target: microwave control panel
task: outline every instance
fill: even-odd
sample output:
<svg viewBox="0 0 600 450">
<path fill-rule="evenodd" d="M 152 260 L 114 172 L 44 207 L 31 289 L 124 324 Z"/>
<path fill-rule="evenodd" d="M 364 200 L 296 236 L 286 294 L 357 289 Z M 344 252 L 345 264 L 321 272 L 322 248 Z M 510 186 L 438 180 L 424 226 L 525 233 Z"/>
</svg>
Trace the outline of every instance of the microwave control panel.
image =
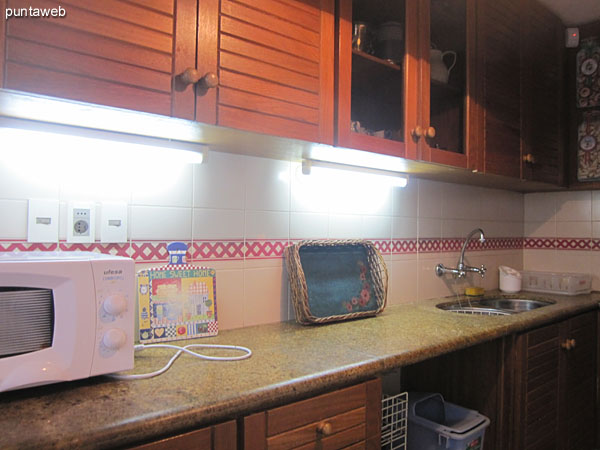
<svg viewBox="0 0 600 450">
<path fill-rule="evenodd" d="M 96 342 L 93 362 L 90 376 L 132 369 L 133 365 L 135 297 L 135 272 L 133 260 L 119 258 L 91 261 L 93 270 L 96 293 Z"/>
</svg>

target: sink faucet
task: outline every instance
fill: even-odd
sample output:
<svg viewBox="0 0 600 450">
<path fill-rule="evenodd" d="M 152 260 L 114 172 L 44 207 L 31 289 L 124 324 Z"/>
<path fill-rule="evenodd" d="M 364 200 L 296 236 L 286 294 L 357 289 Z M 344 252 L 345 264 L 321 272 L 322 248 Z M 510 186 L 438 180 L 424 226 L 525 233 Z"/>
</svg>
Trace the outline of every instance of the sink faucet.
<svg viewBox="0 0 600 450">
<path fill-rule="evenodd" d="M 439 277 L 447 273 L 453 274 L 455 278 L 464 278 L 468 272 L 479 273 L 483 279 L 486 271 L 485 264 L 478 268 L 469 266 L 464 263 L 464 255 L 469 242 L 474 235 L 478 233 L 480 234 L 479 242 L 483 243 L 485 240 L 484 231 L 480 228 L 476 228 L 469 233 L 462 247 L 459 259 L 457 264 L 457 268 L 450 268 L 446 267 L 442 264 L 438 264 L 435 268 L 435 274 Z"/>
</svg>

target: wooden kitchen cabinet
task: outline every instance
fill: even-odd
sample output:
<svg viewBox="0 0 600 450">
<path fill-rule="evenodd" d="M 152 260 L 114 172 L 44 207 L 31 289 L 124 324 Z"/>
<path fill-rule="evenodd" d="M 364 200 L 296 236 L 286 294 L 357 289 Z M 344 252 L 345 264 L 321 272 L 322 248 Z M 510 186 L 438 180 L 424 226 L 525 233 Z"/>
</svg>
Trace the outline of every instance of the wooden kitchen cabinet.
<svg viewBox="0 0 600 450">
<path fill-rule="evenodd" d="M 536 0 L 527 0 L 523 9 L 521 32 L 522 50 L 521 56 L 522 76 L 522 148 L 521 152 L 522 178 L 529 180 L 561 185 L 565 183 L 565 140 L 564 73 L 564 25 L 554 14 Z"/>
<path fill-rule="evenodd" d="M 333 143 L 334 0 L 237 1 L 225 0 L 184 0 L 122 1 L 68 0 L 61 4 L 67 12 L 66 17 L 49 19 L 27 18 L 0 19 L 0 47 L 7 50 L 0 63 L 3 87 L 53 96 L 195 120 L 200 122 L 323 143 Z M 29 4 L 22 0 L 1 0 L 12 8 L 28 8 Z M 50 8 L 57 6 L 46 0 L 41 0 L 35 7 Z"/>
<path fill-rule="evenodd" d="M 474 153 L 477 135 L 471 131 L 477 117 L 475 63 L 475 0 L 454 0 L 443 2 L 435 0 L 403 1 L 395 2 L 352 0 L 339 0 L 338 69 L 338 100 L 337 145 L 361 149 L 419 160 L 466 168 L 473 164 L 470 159 Z M 374 43 L 362 51 L 352 47 L 353 24 L 364 23 L 372 29 L 372 36 L 380 35 L 391 20 L 404 31 L 402 39 L 393 42 L 403 57 L 390 63 L 385 59 L 390 55 L 387 41 L 373 37 Z"/>
<path fill-rule="evenodd" d="M 516 336 L 515 359 L 513 418 L 512 449 L 594 449 L 596 434 L 596 419 L 595 415 L 596 395 L 597 312 L 593 311 L 544 327 Z"/>
<path fill-rule="evenodd" d="M 230 421 L 224 423 L 207 427 L 187 433 L 167 438 L 161 440 L 138 446 L 132 448 L 132 450 L 164 450 L 183 449 L 206 450 L 235 450 L 237 447 L 237 430 L 235 421 Z"/>
<path fill-rule="evenodd" d="M 329 144 L 333 144 L 334 74 L 334 0 L 242 0 L 236 1 L 222 0 L 220 4 L 219 29 L 219 83 L 217 109 L 218 125 Z"/>
<path fill-rule="evenodd" d="M 166 0 L 121 2 L 114 0 L 98 2 L 93 0 L 67 1 L 61 3 L 67 14 L 61 18 L 2 18 L 4 30 L 0 26 L 0 45 L 5 48 L 2 87 L 52 96 L 191 119 L 194 118 L 195 102 L 193 90 L 182 87 L 173 82 L 173 74 L 195 65 L 196 49 L 195 43 L 197 12 L 196 0 Z M 32 4 L 22 0 L 3 0 L 8 8 L 28 8 Z M 55 8 L 57 3 L 41 0 L 33 6 L 40 8 Z"/>
<path fill-rule="evenodd" d="M 307 449 L 318 448 L 323 450 L 330 449 L 353 448 L 379 449 L 381 440 L 381 381 L 377 379 L 357 385 L 247 416 L 243 420 L 243 440 L 245 449 Z"/>
<path fill-rule="evenodd" d="M 481 153 L 476 169 L 488 173 L 554 184 L 562 184 L 564 180 L 563 110 L 562 89 L 562 25 L 559 19 L 536 0 L 482 0 L 478 2 L 477 51 L 479 67 L 480 131 Z"/>
</svg>

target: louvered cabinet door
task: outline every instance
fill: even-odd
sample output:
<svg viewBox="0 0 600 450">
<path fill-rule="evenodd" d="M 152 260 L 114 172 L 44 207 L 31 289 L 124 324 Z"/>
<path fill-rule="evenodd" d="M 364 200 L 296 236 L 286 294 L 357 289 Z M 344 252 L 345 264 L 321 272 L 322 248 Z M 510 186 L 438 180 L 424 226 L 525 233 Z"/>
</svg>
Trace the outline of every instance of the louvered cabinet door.
<svg viewBox="0 0 600 450">
<path fill-rule="evenodd" d="M 518 339 L 517 371 L 515 395 L 514 430 L 513 435 L 516 439 L 515 449 L 526 450 L 546 450 L 559 449 L 558 441 L 559 435 L 559 380 L 560 376 L 559 365 L 560 358 L 559 345 L 560 332 L 558 324 L 554 324 L 521 335 Z"/>
<path fill-rule="evenodd" d="M 575 317 L 561 324 L 561 355 L 563 359 L 563 392 L 561 397 L 562 403 L 560 409 L 560 422 L 563 428 L 562 437 L 562 448 L 567 450 L 590 449 L 594 448 L 596 423 L 595 414 L 597 331 L 597 313 L 593 311 Z"/>
<path fill-rule="evenodd" d="M 528 332 L 519 336 L 517 347 L 513 433 L 516 449 L 539 450 L 559 449 L 563 450 L 590 449 L 594 448 L 596 425 L 596 366 L 597 344 L 597 311 L 592 311 L 552 325 Z"/>
<path fill-rule="evenodd" d="M 193 87 L 174 89 L 173 69 L 183 71 L 186 66 L 195 66 L 196 48 L 197 0 L 67 0 L 59 3 L 66 11 L 66 16 L 61 18 L 10 18 L 0 25 L 0 43 L 5 51 L 3 87 L 58 97 L 160 114 L 194 119 L 195 101 Z M 8 8 L 56 8 L 58 3 L 45 0 L 36 1 L 34 5 L 24 0 L 1 0 Z"/>
<path fill-rule="evenodd" d="M 523 104 L 523 175 L 525 179 L 556 184 L 562 184 L 564 176 L 563 136 L 562 135 L 564 110 L 563 105 L 563 75 L 562 71 L 563 59 L 563 25 L 558 18 L 536 0 L 527 0 L 523 9 L 522 48 L 523 86 L 522 90 Z"/>
<path fill-rule="evenodd" d="M 484 117 L 483 122 L 484 143 L 483 168 L 485 172 L 519 178 L 521 165 L 521 111 L 520 84 L 521 80 L 520 67 L 520 30 L 521 0 L 481 0 L 477 2 L 478 12 L 478 30 L 477 34 L 479 62 L 482 66 L 479 82 L 483 83 L 482 104 Z"/>
<path fill-rule="evenodd" d="M 333 143 L 334 17 L 333 0 L 222 0 L 220 8 L 219 59 L 218 125 L 323 143 Z"/>
</svg>

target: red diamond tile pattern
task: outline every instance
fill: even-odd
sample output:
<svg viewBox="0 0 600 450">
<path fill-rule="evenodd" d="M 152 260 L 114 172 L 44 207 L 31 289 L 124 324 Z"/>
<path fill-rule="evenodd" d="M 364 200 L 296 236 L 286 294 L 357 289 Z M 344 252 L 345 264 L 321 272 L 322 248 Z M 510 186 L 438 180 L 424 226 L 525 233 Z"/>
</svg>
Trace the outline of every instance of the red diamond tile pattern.
<svg viewBox="0 0 600 450">
<path fill-rule="evenodd" d="M 58 244 L 54 243 L 47 244 L 43 243 L 34 243 L 10 241 L 0 241 L 0 252 L 15 252 L 38 251 L 54 251 L 58 250 Z"/>
<path fill-rule="evenodd" d="M 244 257 L 244 243 L 242 239 L 238 241 L 194 241 L 192 248 L 192 261 L 213 260 L 242 260 Z"/>
<path fill-rule="evenodd" d="M 167 241 L 134 241 L 124 244 L 76 244 L 63 242 L 50 244 L 30 243 L 24 241 L 2 240 L 0 244 L 0 251 L 10 252 L 15 251 L 32 251 L 36 250 L 47 251 L 63 250 L 70 251 L 90 251 L 121 256 L 128 256 L 139 262 L 168 262 Z M 287 240 L 213 240 L 186 242 L 189 248 L 188 261 L 192 262 L 205 261 L 227 261 L 249 259 L 281 258 L 285 249 L 291 242 Z M 488 238 L 483 244 L 476 239 L 469 243 L 468 251 L 523 249 L 600 250 L 600 239 L 562 238 L 522 238 Z M 451 252 L 460 251 L 465 238 L 423 239 L 414 239 L 371 240 L 382 254 L 405 254 Z"/>
<path fill-rule="evenodd" d="M 560 250 L 590 250 L 592 247 L 591 243 L 591 239 L 587 238 L 568 238 L 564 239 L 560 238 L 556 240 L 556 248 Z"/>
<path fill-rule="evenodd" d="M 290 244 L 288 240 L 253 240 L 245 242 L 245 251 L 244 255 L 246 259 L 255 259 L 278 258 L 282 258 L 284 249 Z"/>
<path fill-rule="evenodd" d="M 524 249 L 556 249 L 556 239 L 552 238 L 524 238 Z"/>
<path fill-rule="evenodd" d="M 391 241 L 392 249 L 392 254 L 413 254 L 417 253 L 418 243 L 417 239 L 394 239 Z"/>
</svg>

